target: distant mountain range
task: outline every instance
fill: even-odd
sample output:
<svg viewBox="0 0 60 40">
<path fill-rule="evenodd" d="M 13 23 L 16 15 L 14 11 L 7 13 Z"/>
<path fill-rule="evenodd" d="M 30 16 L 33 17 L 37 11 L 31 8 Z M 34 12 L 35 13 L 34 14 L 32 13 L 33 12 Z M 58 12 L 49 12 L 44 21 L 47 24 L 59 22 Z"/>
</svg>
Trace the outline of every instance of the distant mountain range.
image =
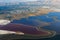
<svg viewBox="0 0 60 40">
<path fill-rule="evenodd" d="M 53 7 L 59 8 L 60 6 L 52 5 L 49 1 L 47 4 L 45 0 L 45 2 L 41 1 L 31 1 L 27 2 L 21 2 L 9 3 L 4 3 L 0 2 L 0 11 L 3 10 L 1 11 L 6 10 L 4 11 L 9 10 L 15 10 L 20 9 L 18 10 L 25 9 L 23 10 L 28 9 L 29 9 L 33 7 L 34 8 L 35 7 L 36 8 L 44 6 L 49 6 L 50 7 L 51 5 L 51 9 Z"/>
<path fill-rule="evenodd" d="M 9 10 L 22 9 L 22 8 L 25 9 L 31 7 L 36 7 L 36 8 L 41 6 L 45 6 L 43 5 L 48 6 L 48 4 L 45 4 L 39 1 L 31 1 L 29 2 L 25 2 L 13 3 L 0 3 L 1 5 L 0 6 L 0 10 Z"/>
</svg>

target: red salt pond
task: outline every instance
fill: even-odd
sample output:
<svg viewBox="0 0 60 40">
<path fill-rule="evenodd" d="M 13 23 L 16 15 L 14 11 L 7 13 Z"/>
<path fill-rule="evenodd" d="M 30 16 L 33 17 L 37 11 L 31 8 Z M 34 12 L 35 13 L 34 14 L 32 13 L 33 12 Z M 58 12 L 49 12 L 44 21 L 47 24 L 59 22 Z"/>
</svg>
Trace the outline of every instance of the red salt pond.
<svg viewBox="0 0 60 40">
<path fill-rule="evenodd" d="M 53 34 L 52 33 L 48 31 L 37 30 L 35 27 L 31 26 L 24 25 L 20 24 L 13 24 L 12 23 L 2 26 L 0 24 L 0 30 L 4 30 L 13 31 L 18 32 L 16 31 L 21 32 L 25 33 L 23 34 L 27 34 L 38 35 L 46 35 L 44 36 L 49 35 Z"/>
</svg>

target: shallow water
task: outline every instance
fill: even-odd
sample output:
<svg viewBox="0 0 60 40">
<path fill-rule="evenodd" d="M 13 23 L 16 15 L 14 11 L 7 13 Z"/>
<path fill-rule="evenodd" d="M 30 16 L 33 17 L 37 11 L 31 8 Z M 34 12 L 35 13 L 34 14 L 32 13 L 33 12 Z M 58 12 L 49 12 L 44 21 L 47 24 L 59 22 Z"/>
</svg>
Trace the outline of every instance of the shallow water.
<svg viewBox="0 0 60 40">
<path fill-rule="evenodd" d="M 50 25 L 42 27 L 43 28 L 48 30 L 57 31 L 55 32 L 60 33 L 60 16 L 60 12 L 51 12 L 45 15 L 37 16 L 32 16 L 27 18 L 23 18 L 19 20 L 14 20 L 10 23 L 18 23 L 19 25 L 19 23 L 27 25 L 33 26 L 37 27 L 38 25 L 41 26 L 41 23 L 39 25 L 39 22 L 43 22 L 44 24 L 44 22 L 49 23 L 50 23 Z M 55 19 L 57 20 L 54 20 L 54 18 L 55 16 L 56 18 Z M 58 19 L 59 21 L 57 21 Z M 36 22 L 36 20 L 37 20 L 37 21 Z"/>
</svg>

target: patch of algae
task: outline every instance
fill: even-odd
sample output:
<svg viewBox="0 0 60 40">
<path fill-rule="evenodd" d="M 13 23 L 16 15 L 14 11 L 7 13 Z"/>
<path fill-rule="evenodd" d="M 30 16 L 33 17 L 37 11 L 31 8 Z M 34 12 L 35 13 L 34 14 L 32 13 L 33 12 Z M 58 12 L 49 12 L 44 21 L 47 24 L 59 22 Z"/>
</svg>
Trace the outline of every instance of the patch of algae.
<svg viewBox="0 0 60 40">
<path fill-rule="evenodd" d="M 56 34 L 57 33 L 53 31 L 49 31 L 40 29 L 41 30 L 49 33 L 45 35 L 39 35 L 41 36 L 37 35 L 27 34 L 22 35 L 18 34 L 5 34 L 1 35 L 2 37 L 0 38 L 7 39 L 36 39 L 47 38 L 54 37 Z"/>
</svg>

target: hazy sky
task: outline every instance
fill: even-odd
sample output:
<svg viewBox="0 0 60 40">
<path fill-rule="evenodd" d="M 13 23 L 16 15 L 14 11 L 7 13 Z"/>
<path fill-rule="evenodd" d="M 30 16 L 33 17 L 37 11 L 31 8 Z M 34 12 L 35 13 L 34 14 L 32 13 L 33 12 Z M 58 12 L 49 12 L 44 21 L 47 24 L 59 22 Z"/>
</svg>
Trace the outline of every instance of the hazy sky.
<svg viewBox="0 0 60 40">
<path fill-rule="evenodd" d="M 0 0 L 0 2 L 22 2 L 25 1 L 23 2 L 32 1 L 39 1 L 37 0 Z M 60 1 L 60 0 L 51 0 L 52 1 Z M 41 1 L 48 1 L 46 0 L 38 0 Z M 50 0 L 49 0 L 49 1 L 50 1 Z"/>
<path fill-rule="evenodd" d="M 6 3 L 7 1 L 7 3 L 12 2 L 10 3 L 14 3 L 18 2 L 16 3 L 20 2 L 24 2 L 33 1 L 37 1 L 46 2 L 47 4 L 47 1 L 52 1 L 52 4 L 59 5 L 60 5 L 60 0 L 0 0 L 0 2 Z"/>
<path fill-rule="evenodd" d="M 36 0 L 0 0 L 0 2 L 22 2 L 25 1 L 23 2 L 32 1 L 38 1 Z"/>
</svg>

